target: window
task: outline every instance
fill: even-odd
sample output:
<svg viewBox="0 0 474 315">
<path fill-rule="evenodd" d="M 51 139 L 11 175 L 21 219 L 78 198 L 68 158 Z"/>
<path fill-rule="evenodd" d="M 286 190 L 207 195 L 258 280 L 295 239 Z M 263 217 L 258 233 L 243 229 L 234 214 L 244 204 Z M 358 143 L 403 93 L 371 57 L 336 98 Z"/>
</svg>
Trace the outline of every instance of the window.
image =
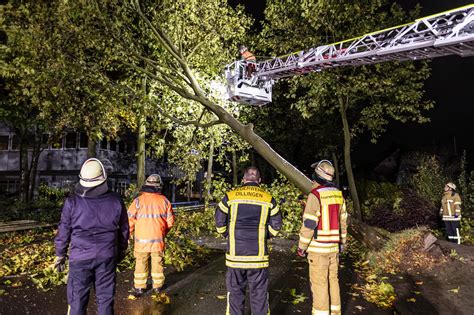
<svg viewBox="0 0 474 315">
<path fill-rule="evenodd" d="M 109 144 L 109 149 L 112 151 L 117 151 L 117 145 L 116 141 L 112 140 L 111 140 Z"/>
<path fill-rule="evenodd" d="M 13 135 L 12 137 L 12 141 L 11 148 L 13 150 L 19 150 L 20 144 L 19 137 L 17 135 Z"/>
<path fill-rule="evenodd" d="M 62 142 L 62 137 L 58 139 L 50 139 L 51 143 L 51 148 L 54 149 L 61 149 L 63 147 Z"/>
<path fill-rule="evenodd" d="M 73 133 L 67 133 L 66 137 L 65 138 L 65 148 L 68 149 L 75 149 L 77 146 L 77 135 L 74 131 Z"/>
<path fill-rule="evenodd" d="M 88 148 L 88 136 L 85 132 L 81 132 L 80 134 L 80 138 L 79 147 L 82 148 Z"/>
<path fill-rule="evenodd" d="M 119 141 L 117 145 L 118 145 L 118 150 L 120 153 L 124 153 L 125 151 L 125 143 L 123 141 Z"/>
<path fill-rule="evenodd" d="M 100 143 L 100 148 L 106 150 L 107 150 L 107 139 L 105 138 L 103 138 Z"/>
<path fill-rule="evenodd" d="M 9 148 L 9 136 L 7 135 L 0 135 L 0 150 L 8 150 Z"/>
</svg>

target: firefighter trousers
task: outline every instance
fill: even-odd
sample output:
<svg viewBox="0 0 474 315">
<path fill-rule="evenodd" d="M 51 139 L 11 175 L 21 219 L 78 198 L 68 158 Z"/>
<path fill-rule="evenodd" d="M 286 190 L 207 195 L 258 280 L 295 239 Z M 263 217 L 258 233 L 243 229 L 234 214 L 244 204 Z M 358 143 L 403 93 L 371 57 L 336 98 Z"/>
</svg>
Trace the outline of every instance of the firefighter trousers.
<svg viewBox="0 0 474 315">
<path fill-rule="evenodd" d="M 268 268 L 252 269 L 240 269 L 228 267 L 226 276 L 227 296 L 227 304 L 226 315 L 244 315 L 246 288 L 248 283 L 249 291 L 250 303 L 252 315 L 265 315 L 270 313 L 268 299 Z"/>
<path fill-rule="evenodd" d="M 308 255 L 309 269 L 309 273 L 313 298 L 312 314 L 322 315 L 325 314 L 341 314 L 341 305 L 339 284 L 338 275 L 339 253 L 316 253 L 310 252 Z"/>
<path fill-rule="evenodd" d="M 149 261 L 151 256 L 151 275 L 153 283 L 153 288 L 161 288 L 164 284 L 165 277 L 164 274 L 164 268 L 163 264 L 164 254 L 163 252 L 136 252 L 135 250 L 134 254 L 136 261 L 134 275 L 134 287 L 139 288 L 146 289 L 147 285 L 147 281 L 149 272 Z"/>
<path fill-rule="evenodd" d="M 460 227 L 460 221 L 451 221 L 445 220 L 444 223 L 445 223 L 446 231 L 448 237 L 448 241 L 456 243 L 461 244 Z"/>
<path fill-rule="evenodd" d="M 68 315 L 81 315 L 86 314 L 87 307 L 89 299 L 90 288 L 94 285 L 95 289 L 96 299 L 99 315 L 111 315 L 115 312 L 113 308 L 116 280 L 116 260 L 113 256 L 112 258 L 77 261 L 70 261 L 67 288 L 67 298 L 69 306 Z"/>
</svg>

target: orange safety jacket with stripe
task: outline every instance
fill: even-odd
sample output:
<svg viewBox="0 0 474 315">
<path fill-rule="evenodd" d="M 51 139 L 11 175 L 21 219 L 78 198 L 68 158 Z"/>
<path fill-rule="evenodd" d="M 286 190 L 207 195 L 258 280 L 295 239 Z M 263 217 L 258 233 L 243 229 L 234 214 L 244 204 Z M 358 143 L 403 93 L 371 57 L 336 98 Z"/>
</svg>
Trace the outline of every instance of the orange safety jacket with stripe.
<svg viewBox="0 0 474 315">
<path fill-rule="evenodd" d="M 443 195 L 441 202 L 440 215 L 442 215 L 442 221 L 461 221 L 461 204 L 462 204 L 460 196 L 457 192 L 447 191 Z"/>
<path fill-rule="evenodd" d="M 256 58 L 254 54 L 247 50 L 247 51 L 244 52 L 240 55 L 242 55 L 242 59 L 245 61 L 251 62 L 254 63 L 256 62 Z"/>
<path fill-rule="evenodd" d="M 300 231 L 299 248 L 309 252 L 322 253 L 327 253 L 338 252 L 340 243 L 345 244 L 347 235 L 347 216 L 346 205 L 341 191 L 335 187 L 319 186 L 312 190 L 308 197 L 303 217 L 303 224 Z"/>
<path fill-rule="evenodd" d="M 165 237 L 167 233 L 173 225 L 175 218 L 171 204 L 167 198 L 158 192 L 151 192 L 154 190 L 145 186 L 139 196 L 133 201 L 129 207 L 128 212 L 130 230 L 130 234 L 134 236 L 134 251 L 139 252 L 160 252 L 164 251 L 165 245 Z"/>
</svg>

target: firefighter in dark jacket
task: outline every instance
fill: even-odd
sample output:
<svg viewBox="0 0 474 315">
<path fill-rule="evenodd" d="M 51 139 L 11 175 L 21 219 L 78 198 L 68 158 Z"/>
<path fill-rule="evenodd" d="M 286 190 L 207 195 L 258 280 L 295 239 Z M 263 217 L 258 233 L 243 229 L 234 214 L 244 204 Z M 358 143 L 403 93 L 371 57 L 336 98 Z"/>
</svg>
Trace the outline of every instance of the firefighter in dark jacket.
<svg viewBox="0 0 474 315">
<path fill-rule="evenodd" d="M 461 244 L 460 226 L 461 214 L 461 204 L 462 204 L 460 196 L 456 191 L 456 184 L 450 182 L 445 185 L 444 189 L 444 193 L 441 202 L 440 214 L 445 225 L 449 241 Z"/>
<path fill-rule="evenodd" d="M 345 202 L 341 191 L 334 186 L 333 179 L 335 170 L 332 164 L 326 159 L 312 165 L 315 169 L 313 176 L 313 189 L 308 196 L 303 216 L 303 224 L 300 231 L 300 237 L 298 247 L 298 255 L 304 257 L 308 252 L 309 272 L 313 301 L 312 314 L 323 315 L 341 314 L 341 304 L 338 277 L 339 252 L 343 250 L 347 234 L 347 215 Z"/>
<path fill-rule="evenodd" d="M 69 270 L 67 287 L 68 315 L 86 314 L 90 288 L 94 286 L 99 315 L 114 314 L 113 308 L 116 280 L 116 265 L 125 257 L 128 244 L 129 230 L 127 212 L 120 195 L 108 190 L 106 172 L 103 165 L 98 159 L 93 158 L 85 161 L 80 172 L 80 181 L 75 187 L 74 193 L 66 199 L 62 210 L 61 219 L 55 239 L 56 254 L 55 267 L 58 271 L 64 271 L 69 247 Z"/>
<path fill-rule="evenodd" d="M 277 235 L 282 225 L 282 218 L 275 199 L 259 186 L 261 180 L 259 170 L 255 167 L 249 167 L 244 174 L 242 186 L 227 193 L 216 209 L 215 218 L 217 231 L 228 238 L 226 258 L 226 264 L 228 268 L 226 276 L 227 296 L 227 314 L 237 315 L 244 314 L 245 295 L 247 283 L 250 291 L 250 302 L 252 314 L 261 315 L 269 313 L 268 294 L 268 271 L 269 261 L 267 245 L 267 239 Z"/>
</svg>

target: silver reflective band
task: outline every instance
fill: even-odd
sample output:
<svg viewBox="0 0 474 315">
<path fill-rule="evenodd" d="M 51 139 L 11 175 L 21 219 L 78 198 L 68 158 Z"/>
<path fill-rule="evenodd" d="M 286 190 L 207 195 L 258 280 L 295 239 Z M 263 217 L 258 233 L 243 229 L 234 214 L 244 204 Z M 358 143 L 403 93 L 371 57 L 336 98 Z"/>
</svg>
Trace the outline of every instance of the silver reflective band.
<svg viewBox="0 0 474 315">
<path fill-rule="evenodd" d="M 160 237 L 160 239 L 136 239 L 135 242 L 138 243 L 161 243 L 163 241 Z"/>
<path fill-rule="evenodd" d="M 135 217 L 137 217 L 137 219 L 142 218 L 167 218 L 169 215 L 166 213 L 162 214 L 139 214 Z"/>
</svg>

